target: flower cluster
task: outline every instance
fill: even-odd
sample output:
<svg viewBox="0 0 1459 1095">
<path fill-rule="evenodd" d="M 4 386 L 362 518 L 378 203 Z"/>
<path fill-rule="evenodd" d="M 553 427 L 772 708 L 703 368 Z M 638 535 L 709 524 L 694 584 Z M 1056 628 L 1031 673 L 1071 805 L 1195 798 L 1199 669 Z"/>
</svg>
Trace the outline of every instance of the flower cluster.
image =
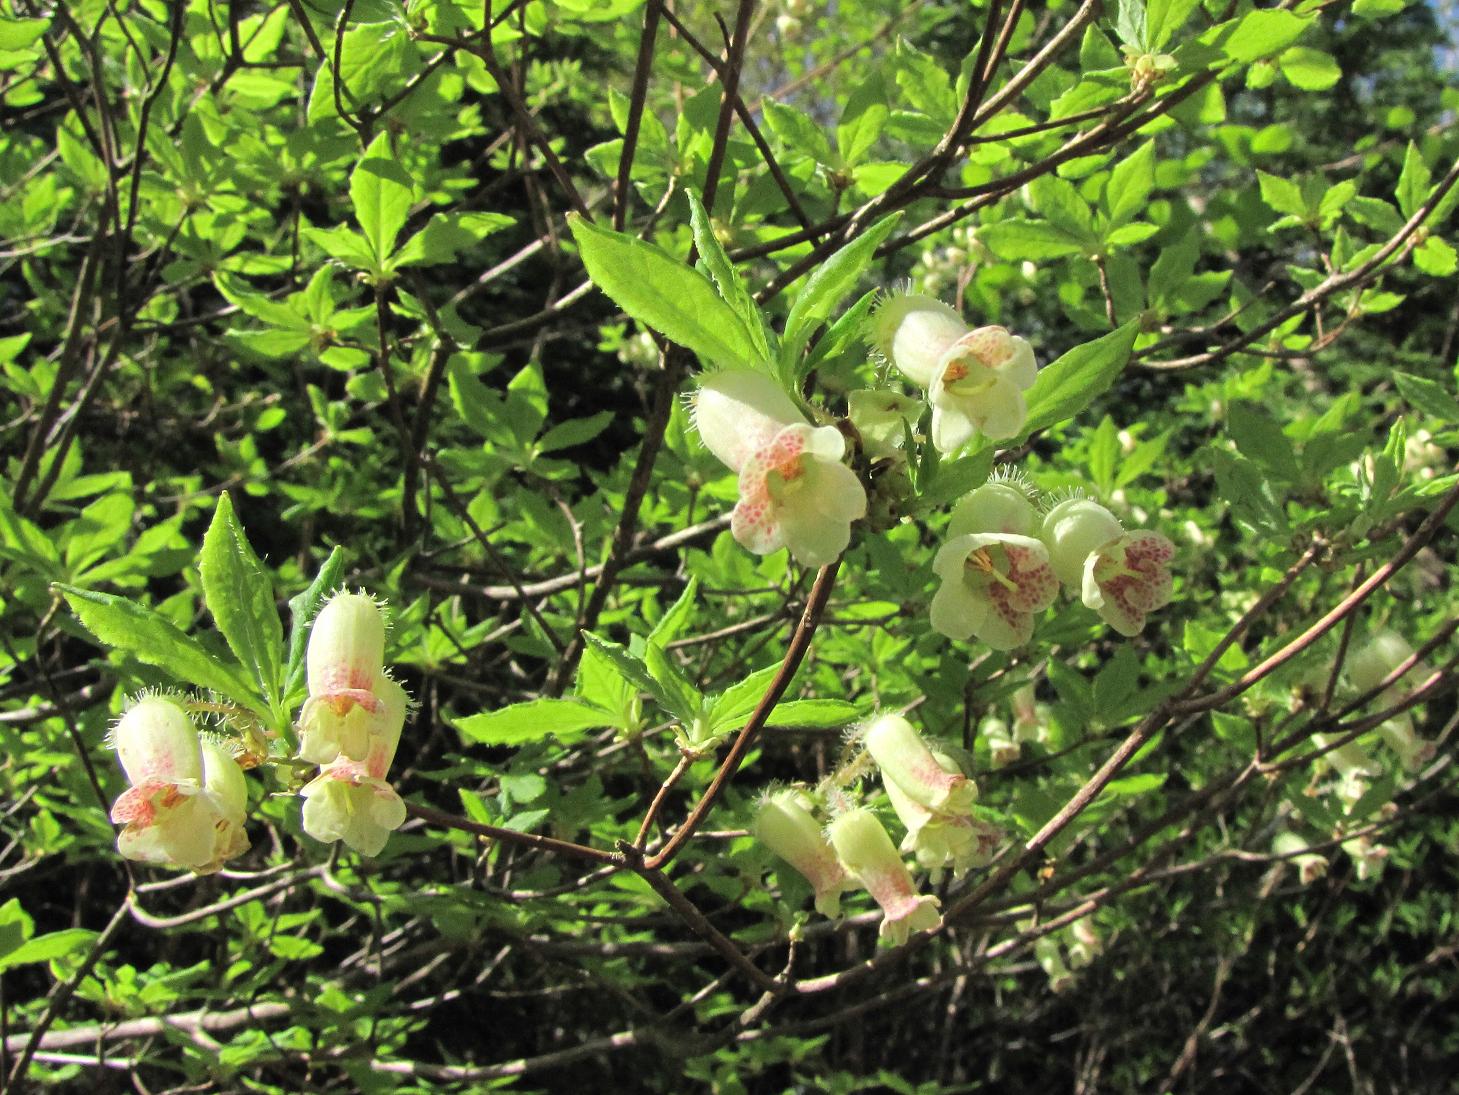
<svg viewBox="0 0 1459 1095">
<path fill-rule="evenodd" d="M 299 716 L 300 761 L 321 766 L 318 776 L 302 788 L 304 830 L 323 842 L 341 840 L 364 855 L 376 855 L 405 817 L 404 803 L 385 779 L 402 731 L 408 707 L 407 693 L 383 670 L 384 624 L 378 606 L 364 595 L 339 593 L 326 604 L 313 624 L 306 655 L 309 696 Z M 115 801 L 110 818 L 119 825 L 118 850 L 128 859 L 210 873 L 249 848 L 244 828 L 248 786 L 238 757 L 250 766 L 263 758 L 261 737 L 248 727 L 237 741 L 222 733 L 198 732 L 182 701 L 150 694 L 138 699 L 125 712 L 110 736 L 130 785 Z"/>
<path fill-rule="evenodd" d="M 118 851 L 126 858 L 150 864 L 180 866 L 202 874 L 218 871 L 223 863 L 247 850 L 249 842 L 243 828 L 246 811 L 247 790 L 242 770 L 225 744 L 213 735 L 200 734 L 184 708 L 174 699 L 157 695 L 141 697 L 123 714 L 111 737 L 130 785 L 117 799 L 111 810 L 111 821 L 124 826 L 118 836 Z"/>
<path fill-rule="evenodd" d="M 935 881 L 948 866 L 957 875 L 990 862 L 1001 833 L 972 814 L 978 788 L 948 755 L 931 750 L 907 719 L 885 714 L 872 721 L 859 735 L 866 754 L 880 769 L 888 799 L 907 832 L 899 850 L 872 809 L 833 797 L 833 816 L 824 829 L 815 817 L 815 798 L 808 792 L 792 788 L 775 791 L 763 800 L 750 827 L 753 835 L 806 878 L 814 890 L 816 910 L 826 916 L 839 916 L 841 893 L 859 886 L 867 890 L 883 911 L 879 934 L 894 945 L 903 944 L 912 932 L 936 929 L 941 923 L 938 898 L 920 892 L 902 856 L 908 853 Z"/>
<path fill-rule="evenodd" d="M 933 569 L 942 582 L 932 602 L 932 627 L 958 641 L 974 637 L 996 650 L 1010 650 L 1027 643 L 1032 636 L 1035 615 L 1052 605 L 1062 582 L 1122 635 L 1139 635 L 1148 613 L 1165 605 L 1171 599 L 1173 544 L 1162 534 L 1148 531 L 1126 532 L 1110 511 L 1089 499 L 1071 498 L 1052 507 L 1042 518 L 1024 488 L 1007 480 L 988 483 L 967 495 L 954 510 L 946 541 L 934 559 Z"/>
<path fill-rule="evenodd" d="M 377 856 L 389 836 L 405 819 L 405 804 L 385 778 L 398 745 L 408 708 L 408 698 L 403 688 L 388 676 L 383 665 L 384 621 L 374 601 L 363 594 L 339 593 L 324 606 L 314 624 L 306 656 L 309 696 L 300 714 L 300 758 L 323 766 L 317 777 L 302 789 L 304 831 L 324 842 L 342 841 L 364 855 Z"/>
</svg>

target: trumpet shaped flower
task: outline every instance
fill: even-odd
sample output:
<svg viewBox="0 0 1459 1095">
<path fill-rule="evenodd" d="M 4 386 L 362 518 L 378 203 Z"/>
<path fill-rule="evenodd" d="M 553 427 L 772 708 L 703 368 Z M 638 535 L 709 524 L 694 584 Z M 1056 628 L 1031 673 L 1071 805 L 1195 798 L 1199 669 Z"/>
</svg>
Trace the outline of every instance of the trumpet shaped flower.
<svg viewBox="0 0 1459 1095">
<path fill-rule="evenodd" d="M 1041 532 L 1055 574 L 1068 587 L 1079 590 L 1083 602 L 1122 635 L 1135 636 L 1143 630 L 1147 615 L 1169 603 L 1173 592 L 1170 565 L 1175 546 L 1163 534 L 1147 531 L 1127 532 L 1106 508 L 1088 499 L 1074 498 L 1055 505 L 1045 517 Z"/>
<path fill-rule="evenodd" d="M 949 305 L 928 296 L 910 294 L 890 298 L 872 319 L 871 338 L 878 350 L 903 374 L 927 391 L 933 410 L 931 433 L 934 446 L 941 452 L 953 452 L 979 432 L 992 441 L 1013 438 L 1022 428 L 1028 412 L 1023 392 L 1033 385 L 1038 370 L 1030 344 L 997 325 L 971 329 Z"/>
<path fill-rule="evenodd" d="M 362 594 L 338 593 L 327 602 L 312 625 L 306 656 L 309 695 L 299 715 L 300 758 L 313 763 L 327 764 L 340 757 L 362 761 L 369 750 L 371 735 L 382 731 L 393 719 L 403 720 L 406 703 L 405 691 L 385 673 L 383 665 L 385 629 L 380 609 L 372 599 Z"/>
<path fill-rule="evenodd" d="M 1395 631 L 1385 630 L 1377 633 L 1348 659 L 1346 669 L 1349 679 L 1359 691 L 1366 692 L 1379 687 L 1386 678 L 1414 654 L 1412 647 Z M 1405 711 L 1389 719 L 1377 728 L 1380 735 L 1406 770 L 1413 771 L 1423 766 L 1434 754 L 1434 745 L 1416 733 L 1410 713 Z M 1383 690 L 1379 702 L 1386 706 L 1397 705 L 1404 697 L 1403 679 L 1423 679 L 1429 675 L 1428 667 L 1417 661 L 1403 676 Z"/>
<path fill-rule="evenodd" d="M 1037 514 L 1023 493 L 1005 483 L 990 483 L 973 491 L 955 510 L 949 528 L 950 538 L 934 556 L 933 571 L 943 581 L 931 603 L 932 628 L 957 641 L 975 637 L 997 650 L 1010 650 L 1027 643 L 1032 636 L 1035 614 L 1051 605 L 1059 589 L 1044 543 L 1032 535 L 1037 526 Z"/>
<path fill-rule="evenodd" d="M 840 916 L 840 895 L 856 885 L 842 866 L 819 824 L 803 802 L 803 795 L 792 789 L 783 789 L 768 795 L 759 808 L 749 828 L 754 836 L 806 878 L 814 890 L 816 908 L 822 915 L 833 918 Z"/>
<path fill-rule="evenodd" d="M 124 826 L 118 837 L 118 850 L 124 857 L 149 864 L 185 867 L 206 874 L 249 846 L 242 829 L 246 808 L 246 785 L 240 767 L 224 747 L 212 741 L 202 741 L 181 706 L 163 697 L 147 697 L 134 704 L 118 723 L 113 736 L 119 759 L 131 786 L 118 797 L 110 813 L 113 821 Z"/>
<path fill-rule="evenodd" d="M 851 524 L 867 514 L 867 496 L 859 479 L 843 462 L 846 442 L 837 428 L 808 425 L 783 390 L 767 375 L 732 369 L 705 377 L 695 400 L 695 423 L 707 447 L 739 476 L 740 499 L 732 514 L 731 529 L 735 539 L 754 554 L 768 554 L 785 547 L 798 562 L 808 566 L 824 566 L 836 560 L 849 544 Z"/>
<path fill-rule="evenodd" d="M 898 715 L 883 715 L 870 724 L 864 735 L 865 747 L 880 768 L 887 782 L 896 784 L 908 798 L 930 810 L 951 814 L 965 814 L 978 798 L 977 785 L 961 773 L 954 765 L 950 768 L 941 763 L 908 720 Z"/>
<path fill-rule="evenodd" d="M 341 840 L 357 852 L 369 856 L 378 855 L 391 833 L 404 822 L 406 814 L 404 802 L 385 778 L 399 742 L 405 714 L 404 693 L 402 689 L 397 718 L 393 715 L 377 732 L 369 735 L 367 749 L 363 760 L 342 756 L 324 767 L 318 776 L 300 791 L 304 798 L 303 827 L 310 836 L 327 843 Z"/>
<path fill-rule="evenodd" d="M 895 945 L 904 944 L 911 932 L 936 929 L 941 923 L 938 898 L 918 892 L 906 867 L 886 831 L 871 811 L 865 808 L 857 808 L 846 812 L 834 820 L 828 828 L 829 838 L 844 867 L 856 877 L 878 903 L 884 913 L 878 935 Z"/>
</svg>

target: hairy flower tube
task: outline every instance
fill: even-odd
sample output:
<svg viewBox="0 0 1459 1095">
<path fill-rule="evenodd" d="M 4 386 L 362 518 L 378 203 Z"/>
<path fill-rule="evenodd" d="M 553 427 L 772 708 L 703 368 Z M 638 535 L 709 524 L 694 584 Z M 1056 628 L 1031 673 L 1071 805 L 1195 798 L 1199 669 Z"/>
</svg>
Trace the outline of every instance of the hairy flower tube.
<svg viewBox="0 0 1459 1095">
<path fill-rule="evenodd" d="M 855 889 L 857 884 L 846 872 L 824 834 L 821 826 L 806 807 L 801 792 L 787 788 L 774 792 L 766 797 L 758 808 L 750 826 L 751 833 L 776 855 L 787 862 L 811 884 L 815 895 L 815 907 L 822 915 L 832 918 L 840 916 L 840 896 L 844 891 Z"/>
<path fill-rule="evenodd" d="M 1022 392 L 1033 385 L 1038 370 L 1030 344 L 997 325 L 971 329 L 951 306 L 928 296 L 911 294 L 888 298 L 873 318 L 869 337 L 877 349 L 903 374 L 926 391 L 933 410 L 931 433 L 934 446 L 941 452 L 953 452 L 979 432 L 992 441 L 1013 438 L 1022 428 L 1028 412 Z"/>
<path fill-rule="evenodd" d="M 1133 637 L 1142 631 L 1148 614 L 1168 604 L 1172 595 L 1170 564 L 1175 548 L 1167 536 L 1149 531 L 1126 532 L 1110 511 L 1092 500 L 1074 497 L 1054 506 L 1044 518 L 1040 535 L 1047 548 L 1053 570 L 1063 584 L 1080 591 L 1082 602 L 1122 635 Z"/>
<path fill-rule="evenodd" d="M 755 554 L 769 554 L 785 546 L 796 560 L 806 566 L 823 566 L 835 561 L 850 543 L 850 524 L 867 514 L 867 495 L 858 477 L 843 462 L 846 442 L 837 428 L 808 425 L 784 391 L 769 376 L 744 370 L 725 370 L 704 377 L 694 402 L 694 419 L 708 449 L 739 475 L 739 501 L 732 514 L 731 529 L 736 541 Z"/>
<path fill-rule="evenodd" d="M 931 810 L 951 814 L 965 814 L 978 799 L 977 785 L 953 766 L 950 770 L 941 764 L 910 722 L 900 715 L 888 714 L 877 718 L 866 728 L 863 739 L 866 750 L 876 762 L 886 780 L 896 783 L 908 798 Z"/>
<path fill-rule="evenodd" d="M 385 715 L 387 697 L 399 688 L 386 674 L 383 665 L 385 634 L 384 620 L 374 600 L 363 594 L 341 592 L 332 597 L 323 607 L 312 625 L 306 656 L 309 695 L 299 716 L 301 759 L 325 765 L 340 756 L 363 760 L 372 730 Z"/>
<path fill-rule="evenodd" d="M 955 641 L 975 637 L 996 650 L 1011 650 L 1028 642 L 1033 633 L 1034 615 L 1053 603 L 1059 587 L 1044 544 L 1032 535 L 1037 529 L 1037 513 L 1022 492 L 1005 483 L 989 483 L 970 493 L 955 509 L 948 529 L 950 537 L 934 557 L 933 570 L 942 581 L 930 607 L 932 628 Z"/>
<path fill-rule="evenodd" d="M 904 863 L 881 823 L 870 810 L 863 807 L 850 810 L 833 820 L 828 828 L 828 836 L 844 867 L 859 880 L 881 907 L 883 916 L 878 935 L 895 945 L 904 944 L 911 932 L 936 929 L 941 923 L 938 898 L 918 892 Z"/>
<path fill-rule="evenodd" d="M 118 838 L 118 850 L 124 857 L 145 863 L 185 867 L 203 874 L 218 869 L 225 860 L 246 850 L 249 844 L 241 829 L 246 810 L 246 785 L 240 768 L 224 747 L 211 741 L 201 741 L 188 716 L 176 702 L 155 695 L 140 700 L 125 713 L 112 735 L 119 758 L 131 786 L 119 796 L 111 811 L 111 819 L 124 827 Z"/>
<path fill-rule="evenodd" d="M 1289 859 L 1297 867 L 1300 883 L 1305 887 L 1326 874 L 1329 864 L 1327 857 L 1309 850 L 1311 845 L 1299 834 L 1285 830 L 1275 838 L 1272 849 L 1274 854 Z"/>
<path fill-rule="evenodd" d="M 325 843 L 341 841 L 362 855 L 378 856 L 390 834 L 406 820 L 405 803 L 385 779 L 400 739 L 407 707 L 404 690 L 398 690 L 398 699 L 392 694 L 387 705 L 388 715 L 369 736 L 367 749 L 363 760 L 342 756 L 323 768 L 318 776 L 299 792 L 304 799 L 303 827 L 310 836 Z"/>
</svg>

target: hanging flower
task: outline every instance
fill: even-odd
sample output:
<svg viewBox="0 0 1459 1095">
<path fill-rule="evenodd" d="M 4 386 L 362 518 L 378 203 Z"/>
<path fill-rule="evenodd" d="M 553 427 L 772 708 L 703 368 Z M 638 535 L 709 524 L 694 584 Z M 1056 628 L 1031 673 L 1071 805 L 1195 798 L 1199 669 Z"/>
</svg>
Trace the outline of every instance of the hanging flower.
<svg viewBox="0 0 1459 1095">
<path fill-rule="evenodd" d="M 248 841 L 241 828 L 246 810 L 246 785 L 239 765 L 220 744 L 201 741 L 188 716 L 178 704 L 159 695 L 141 699 L 124 714 L 113 734 L 113 741 L 131 786 L 116 799 L 110 818 L 124 827 L 118 837 L 118 850 L 125 858 L 152 864 L 185 867 L 203 874 L 218 868 L 223 861 L 247 849 Z"/>
<path fill-rule="evenodd" d="M 1414 655 L 1413 649 L 1403 637 L 1391 630 L 1384 630 L 1375 634 L 1349 658 L 1345 668 L 1350 681 L 1359 692 L 1367 692 L 1378 687 L 1388 675 Z M 1406 770 L 1415 772 L 1434 756 L 1435 746 L 1416 733 L 1410 712 L 1405 711 L 1391 718 L 1378 727 L 1378 732 Z M 1380 695 L 1379 704 L 1390 707 L 1402 701 L 1405 692 L 1404 678 L 1423 679 L 1429 675 L 1429 669 L 1417 661 L 1402 677 L 1390 684 Z"/>
<path fill-rule="evenodd" d="M 895 945 L 904 944 L 912 931 L 934 930 L 941 925 L 938 898 L 919 894 L 906 867 L 886 831 L 871 811 L 863 807 L 847 811 L 832 822 L 828 829 L 829 838 L 844 867 L 857 877 L 884 911 L 878 935 Z"/>
<path fill-rule="evenodd" d="M 871 339 L 878 350 L 903 374 L 926 390 L 933 409 L 932 440 L 939 452 L 952 452 L 967 442 L 977 431 L 992 441 L 1013 438 L 1022 429 L 1028 410 L 1022 393 L 1033 385 L 1038 370 L 1030 344 L 997 325 L 971 329 L 950 306 L 924 295 L 906 294 L 886 300 L 872 320 Z"/>
<path fill-rule="evenodd" d="M 850 543 L 850 524 L 866 515 L 867 497 L 859 478 L 843 463 L 845 440 L 835 427 L 814 427 L 805 422 L 788 397 L 767 375 L 734 369 L 705 376 L 695 402 L 695 423 L 707 447 L 739 476 L 740 499 L 732 514 L 731 529 L 736 540 L 755 554 L 768 554 L 784 547 L 804 566 L 825 566 L 838 558 Z"/>
<path fill-rule="evenodd" d="M 864 745 L 888 782 L 895 782 L 908 798 L 931 810 L 952 814 L 966 814 L 978 797 L 977 785 L 953 766 L 950 770 L 941 764 L 909 721 L 899 715 L 882 715 L 869 725 L 864 734 Z"/>
<path fill-rule="evenodd" d="M 864 451 L 871 457 L 889 458 L 903 447 L 908 430 L 915 426 L 921 411 L 921 403 L 903 394 L 883 389 L 861 389 L 852 392 L 847 396 L 849 417 L 860 436 Z"/>
<path fill-rule="evenodd" d="M 815 907 L 822 915 L 833 918 L 840 916 L 840 894 L 855 887 L 855 882 L 849 877 L 823 833 L 822 828 L 805 805 L 803 793 L 787 788 L 772 793 L 762 801 L 750 826 L 751 833 L 775 854 L 788 863 L 810 883 L 815 893 Z"/>
<path fill-rule="evenodd" d="M 1073 498 L 1055 505 L 1044 518 L 1041 533 L 1054 572 L 1065 585 L 1080 591 L 1082 601 L 1122 635 L 1135 636 L 1143 630 L 1147 614 L 1168 604 L 1172 595 L 1170 564 L 1175 548 L 1166 536 L 1152 531 L 1125 532 L 1117 519 L 1104 507 L 1086 498 Z"/>
<path fill-rule="evenodd" d="M 308 762 L 326 764 L 341 756 L 359 759 L 366 754 L 370 732 L 384 715 L 387 695 L 400 687 L 387 677 L 383 665 L 385 634 L 384 620 L 374 600 L 363 594 L 343 592 L 334 595 L 323 607 L 312 625 L 306 656 L 309 695 L 299 715 L 300 757 Z"/>
<path fill-rule="evenodd" d="M 303 827 L 310 836 L 327 843 L 341 840 L 362 855 L 378 856 L 390 834 L 406 820 L 405 803 L 385 779 L 400 739 L 407 707 L 404 692 L 396 686 L 396 691 L 389 694 L 385 707 L 389 713 L 369 736 L 363 760 L 342 756 L 329 764 L 300 793 L 304 798 Z"/>
<path fill-rule="evenodd" d="M 1011 650 L 1031 640 L 1035 614 L 1051 605 L 1059 590 L 1044 543 L 1030 535 L 1037 528 L 1037 513 L 1022 492 L 1006 483 L 988 483 L 968 495 L 954 511 L 949 528 L 950 538 L 934 557 L 933 570 L 943 581 L 931 603 L 931 624 L 936 631 L 959 641 L 973 636 L 996 650 Z"/>
<path fill-rule="evenodd" d="M 1284 831 L 1275 838 L 1272 849 L 1274 854 L 1289 860 L 1297 867 L 1300 883 L 1305 887 L 1326 874 L 1329 864 L 1327 857 L 1310 850 L 1310 843 L 1299 834 L 1289 831 Z"/>
</svg>

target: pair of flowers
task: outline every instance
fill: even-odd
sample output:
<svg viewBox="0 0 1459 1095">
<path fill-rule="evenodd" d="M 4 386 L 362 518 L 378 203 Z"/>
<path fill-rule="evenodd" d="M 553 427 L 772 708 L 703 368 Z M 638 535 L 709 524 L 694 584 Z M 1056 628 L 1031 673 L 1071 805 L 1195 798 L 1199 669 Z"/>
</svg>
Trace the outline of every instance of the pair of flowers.
<svg viewBox="0 0 1459 1095">
<path fill-rule="evenodd" d="M 997 650 L 1010 650 L 1027 643 L 1032 636 L 1035 615 L 1053 604 L 1062 583 L 1078 593 L 1082 602 L 1123 635 L 1134 636 L 1142 631 L 1148 613 L 1168 604 L 1173 590 L 1169 565 L 1174 553 L 1173 544 L 1164 535 L 1149 531 L 1127 532 L 1109 510 L 1087 498 L 1066 499 L 1042 516 L 1022 489 L 1005 480 L 979 486 L 954 508 L 946 542 L 934 558 L 933 569 L 942 582 L 931 604 L 932 627 L 957 641 L 975 637 Z"/>
<path fill-rule="evenodd" d="M 787 393 L 768 375 L 741 369 L 713 373 L 703 379 L 694 402 L 696 426 L 707 447 L 739 476 L 740 499 L 731 516 L 734 537 L 751 552 L 764 555 L 784 547 L 804 566 L 823 566 L 837 558 L 850 542 L 850 524 L 867 514 L 867 493 L 856 475 L 843 464 L 846 442 L 836 427 L 810 425 Z M 867 335 L 879 353 L 926 392 L 932 407 L 932 440 L 938 451 L 953 452 L 978 432 L 995 441 L 1016 436 L 1027 415 L 1022 392 L 1032 385 L 1037 369 L 1029 343 L 999 327 L 969 328 L 951 307 L 926 296 L 904 295 L 890 298 L 875 315 Z M 916 404 L 893 392 L 852 392 L 852 420 L 866 419 L 867 441 L 889 449 L 900 443 L 905 419 L 915 415 Z"/>
<path fill-rule="evenodd" d="M 340 840 L 365 855 L 376 855 L 405 817 L 404 803 L 385 779 L 398 744 L 408 707 L 406 692 L 383 670 L 384 623 L 376 603 L 361 594 L 340 593 L 326 603 L 313 624 L 306 656 L 309 697 L 300 713 L 300 758 L 323 768 L 302 790 L 304 831 L 324 843 Z M 118 837 L 119 854 L 134 860 L 210 873 L 250 847 L 243 829 L 248 789 L 240 766 L 222 735 L 199 734 L 182 705 L 164 696 L 144 696 L 125 712 L 111 737 L 131 786 L 119 796 L 110 813 L 113 821 L 124 826 Z"/>
<path fill-rule="evenodd" d="M 937 875 L 949 864 L 959 876 L 971 866 L 989 862 L 999 833 L 971 815 L 978 789 L 948 756 L 934 753 L 905 718 L 888 714 L 873 721 L 862 735 L 866 750 L 881 769 L 888 798 L 907 831 L 899 851 L 874 812 L 865 806 L 844 808 L 823 828 L 814 815 L 814 798 L 804 790 L 785 787 L 764 798 L 750 829 L 763 844 L 803 875 L 814 889 L 816 910 L 830 918 L 840 915 L 840 894 L 863 886 L 883 910 L 879 934 L 894 945 L 905 943 L 911 932 L 936 929 L 941 923 L 938 898 L 918 891 L 902 855 L 911 852 L 919 865 Z"/>
</svg>

